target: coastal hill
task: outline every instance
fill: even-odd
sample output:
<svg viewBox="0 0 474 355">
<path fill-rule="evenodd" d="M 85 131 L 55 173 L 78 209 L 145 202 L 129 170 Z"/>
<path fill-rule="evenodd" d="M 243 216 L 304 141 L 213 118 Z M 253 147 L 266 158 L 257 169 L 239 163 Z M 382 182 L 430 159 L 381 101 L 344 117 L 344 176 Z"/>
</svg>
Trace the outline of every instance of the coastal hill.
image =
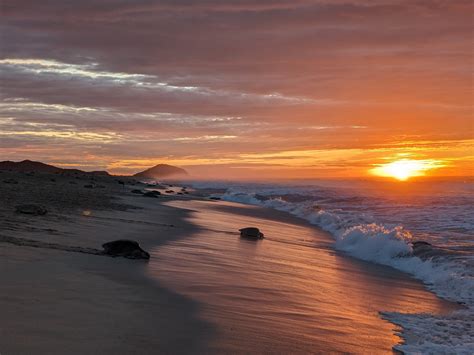
<svg viewBox="0 0 474 355">
<path fill-rule="evenodd" d="M 150 179 L 155 179 L 167 177 L 172 177 L 187 176 L 188 174 L 186 170 L 171 165 L 163 164 L 159 164 L 151 168 L 145 170 L 134 175 L 133 176 L 137 178 Z"/>
<path fill-rule="evenodd" d="M 19 172 L 33 172 L 51 174 L 67 173 L 71 174 L 86 174 L 98 176 L 110 176 L 109 172 L 103 171 L 97 171 L 87 172 L 77 169 L 65 169 L 61 168 L 51 165 L 39 162 L 28 160 L 18 162 L 8 161 L 4 161 L 0 162 L 0 170 L 14 171 Z"/>
<path fill-rule="evenodd" d="M 31 172 L 49 174 L 74 174 L 100 176 L 112 176 L 106 171 L 96 171 L 88 172 L 77 169 L 65 169 L 40 162 L 28 160 L 18 162 L 10 161 L 0 161 L 0 171 L 25 172 L 29 173 Z M 155 179 L 167 177 L 172 177 L 187 176 L 188 174 L 186 170 L 171 165 L 163 164 L 159 164 L 155 166 L 138 173 L 133 176 L 137 178 L 148 179 Z"/>
</svg>

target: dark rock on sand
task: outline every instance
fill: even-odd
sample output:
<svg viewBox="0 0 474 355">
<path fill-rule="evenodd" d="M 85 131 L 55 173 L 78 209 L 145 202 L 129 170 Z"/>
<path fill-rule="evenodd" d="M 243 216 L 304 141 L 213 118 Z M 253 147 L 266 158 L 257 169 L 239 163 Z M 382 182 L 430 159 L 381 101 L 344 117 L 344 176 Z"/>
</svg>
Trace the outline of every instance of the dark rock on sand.
<svg viewBox="0 0 474 355">
<path fill-rule="evenodd" d="M 34 215 L 43 215 L 47 214 L 47 209 L 44 207 L 39 205 L 31 204 L 24 204 L 26 205 L 22 205 L 16 206 L 16 212 L 19 213 Z"/>
<path fill-rule="evenodd" d="M 210 197 L 209 198 L 209 199 L 214 200 L 221 200 L 221 198 L 219 197 L 212 196 Z"/>
<path fill-rule="evenodd" d="M 241 234 L 240 233 L 241 237 L 255 239 L 262 239 L 264 238 L 264 234 L 260 232 L 258 228 L 252 227 L 248 227 L 239 230 Z"/>
<path fill-rule="evenodd" d="M 131 193 L 138 194 L 143 194 L 143 191 L 138 189 L 133 189 L 135 190 L 131 190 Z"/>
<path fill-rule="evenodd" d="M 143 196 L 148 197 L 157 197 L 162 194 L 158 191 L 148 191 L 144 193 Z"/>
<path fill-rule="evenodd" d="M 172 190 L 167 190 L 164 192 L 169 193 L 174 193 L 174 191 Z"/>
<path fill-rule="evenodd" d="M 18 184 L 18 181 L 14 179 L 7 179 L 3 181 L 4 183 L 13 184 Z"/>
<path fill-rule="evenodd" d="M 136 241 L 128 240 L 117 240 L 115 241 L 109 242 L 102 245 L 104 249 L 104 254 L 112 256 L 119 256 L 132 259 L 150 259 L 150 254 L 143 250 Z"/>
</svg>

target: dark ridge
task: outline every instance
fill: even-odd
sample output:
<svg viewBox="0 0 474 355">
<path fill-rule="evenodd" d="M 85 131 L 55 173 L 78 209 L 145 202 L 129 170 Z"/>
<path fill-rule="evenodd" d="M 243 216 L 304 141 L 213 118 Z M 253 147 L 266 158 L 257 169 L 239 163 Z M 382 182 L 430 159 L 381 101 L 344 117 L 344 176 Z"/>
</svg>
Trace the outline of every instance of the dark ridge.
<svg viewBox="0 0 474 355">
<path fill-rule="evenodd" d="M 65 169 L 61 168 L 51 165 L 40 162 L 33 161 L 29 160 L 24 160 L 19 162 L 9 161 L 4 161 L 0 162 L 0 170 L 5 170 L 19 172 L 31 172 L 53 174 L 65 173 L 66 174 L 83 174 L 97 176 L 111 176 L 107 171 L 96 171 L 88 172 L 77 169 Z"/>
<path fill-rule="evenodd" d="M 41 162 L 37 162 L 28 160 L 23 161 L 19 162 L 8 161 L 4 161 L 0 162 L 0 170 L 6 170 L 22 172 L 33 172 L 52 173 L 61 172 L 63 169 L 50 165 Z"/>
</svg>

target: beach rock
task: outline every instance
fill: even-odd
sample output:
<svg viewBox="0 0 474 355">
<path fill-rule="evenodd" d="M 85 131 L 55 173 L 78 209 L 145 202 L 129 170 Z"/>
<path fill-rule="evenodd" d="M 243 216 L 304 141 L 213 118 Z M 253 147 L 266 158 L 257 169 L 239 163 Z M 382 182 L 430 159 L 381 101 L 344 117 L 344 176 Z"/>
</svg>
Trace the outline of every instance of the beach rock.
<svg viewBox="0 0 474 355">
<path fill-rule="evenodd" d="M 413 255 L 419 257 L 423 259 L 433 256 L 435 249 L 430 243 L 423 241 L 414 241 L 416 242 L 412 242 Z"/>
<path fill-rule="evenodd" d="M 18 184 L 18 181 L 14 179 L 7 179 L 3 181 L 4 183 L 13 184 Z"/>
<path fill-rule="evenodd" d="M 271 198 L 270 196 L 266 196 L 259 194 L 255 194 L 255 197 L 257 200 L 264 201 L 270 200 Z"/>
<path fill-rule="evenodd" d="M 432 244 L 429 243 L 424 241 L 415 241 L 411 243 L 414 250 L 419 249 L 421 249 L 432 248 Z"/>
<path fill-rule="evenodd" d="M 239 230 L 241 234 L 240 233 L 241 237 L 255 239 L 262 239 L 264 238 L 264 234 L 260 232 L 261 231 L 257 228 L 253 227 L 248 227 Z"/>
<path fill-rule="evenodd" d="M 104 254 L 112 256 L 119 256 L 132 259 L 149 259 L 150 255 L 140 247 L 138 242 L 131 240 L 117 240 L 113 241 L 103 244 L 102 246 L 104 249 Z"/>
<path fill-rule="evenodd" d="M 414 241 L 413 243 L 412 241 L 412 245 L 415 249 L 415 247 L 427 246 L 431 246 L 433 245 L 425 241 Z"/>
<path fill-rule="evenodd" d="M 438 258 L 456 258 L 463 254 L 458 251 L 452 250 L 445 248 L 436 246 L 424 241 L 416 241 L 412 243 L 412 251 L 413 249 L 412 255 L 418 257 L 423 260 L 432 260 Z"/>
<path fill-rule="evenodd" d="M 172 190 L 167 190 L 164 192 L 169 193 L 174 193 L 174 191 Z"/>
<path fill-rule="evenodd" d="M 219 197 L 212 196 L 210 197 L 209 198 L 209 199 L 214 200 L 221 200 L 221 198 Z"/>
<path fill-rule="evenodd" d="M 148 191 L 144 193 L 143 196 L 148 197 L 155 197 L 155 198 L 159 196 L 160 195 L 162 194 L 158 191 Z"/>
<path fill-rule="evenodd" d="M 132 190 L 131 189 L 131 193 L 138 194 L 143 194 L 142 190 L 136 189 Z"/>
<path fill-rule="evenodd" d="M 22 205 L 16 206 L 16 212 L 19 213 L 27 214 L 32 215 L 43 215 L 47 214 L 47 209 L 44 207 L 39 205 L 31 204 L 26 204 Z"/>
</svg>

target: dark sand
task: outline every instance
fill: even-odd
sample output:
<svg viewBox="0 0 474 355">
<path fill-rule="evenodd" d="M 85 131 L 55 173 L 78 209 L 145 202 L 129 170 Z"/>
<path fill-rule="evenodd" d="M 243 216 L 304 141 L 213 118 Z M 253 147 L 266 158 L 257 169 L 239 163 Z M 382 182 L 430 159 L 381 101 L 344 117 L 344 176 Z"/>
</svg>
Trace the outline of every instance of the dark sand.
<svg viewBox="0 0 474 355">
<path fill-rule="evenodd" d="M 197 317 L 198 304 L 192 300 L 165 288 L 146 276 L 147 261 L 108 257 L 40 248 L 23 247 L 0 242 L 0 282 L 2 286 L 0 296 L 0 354 L 133 354 L 166 353 L 205 353 L 207 340 L 213 332 L 213 326 Z M 0 236 L 23 238 L 65 245 L 100 248 L 102 243 L 112 240 L 125 238 L 137 240 L 145 249 L 184 237 L 183 230 L 192 230 L 193 226 L 184 221 L 185 211 L 161 205 L 157 199 L 151 199 L 122 192 L 124 188 L 113 181 L 101 181 L 107 188 L 85 189 L 82 184 L 68 184 L 70 179 L 55 178 L 56 182 L 51 182 L 49 176 L 34 177 L 8 173 L 21 183 L 16 185 L 0 183 Z M 44 204 L 50 212 L 45 216 L 31 216 L 14 213 L 15 204 L 33 202 Z M 124 195 L 119 200 L 113 196 L 120 193 Z M 166 225 L 181 225 L 180 230 Z"/>
</svg>

